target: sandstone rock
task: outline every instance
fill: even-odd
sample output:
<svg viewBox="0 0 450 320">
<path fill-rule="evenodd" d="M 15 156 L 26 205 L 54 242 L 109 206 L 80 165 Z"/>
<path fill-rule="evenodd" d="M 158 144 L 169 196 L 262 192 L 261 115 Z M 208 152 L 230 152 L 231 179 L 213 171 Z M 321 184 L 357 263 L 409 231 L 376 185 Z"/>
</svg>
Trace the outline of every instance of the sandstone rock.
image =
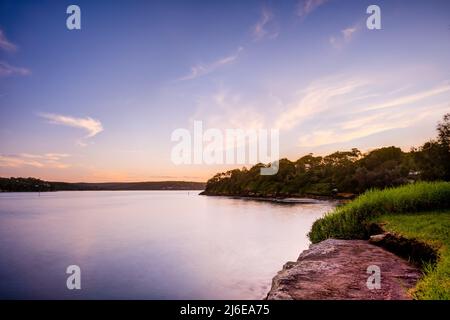
<svg viewBox="0 0 450 320">
<path fill-rule="evenodd" d="M 288 262 L 279 273 L 274 277 L 271 289 L 266 299 L 361 299 L 366 300 L 411 299 L 407 291 L 414 286 L 420 277 L 421 273 L 419 269 L 393 254 L 381 248 L 362 240 L 341 240 L 329 239 L 320 243 L 312 245 L 300 255 L 297 262 Z M 367 269 L 371 264 L 379 267 L 381 271 L 381 288 L 369 290 L 366 283 L 369 276 Z"/>
<path fill-rule="evenodd" d="M 376 243 L 382 242 L 386 236 L 388 234 L 384 233 L 383 234 L 379 234 L 370 236 L 369 243 L 375 244 Z"/>
</svg>

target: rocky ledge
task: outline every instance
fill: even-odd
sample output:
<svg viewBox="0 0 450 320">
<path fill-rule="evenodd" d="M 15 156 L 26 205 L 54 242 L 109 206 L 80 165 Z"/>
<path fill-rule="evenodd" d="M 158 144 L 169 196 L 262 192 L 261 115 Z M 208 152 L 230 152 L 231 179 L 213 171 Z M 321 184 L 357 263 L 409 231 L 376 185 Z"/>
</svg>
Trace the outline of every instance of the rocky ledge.
<svg viewBox="0 0 450 320">
<path fill-rule="evenodd" d="M 407 290 L 414 287 L 421 275 L 418 268 L 388 251 L 363 240 L 341 240 L 329 239 L 317 244 L 311 245 L 309 249 L 302 252 L 297 261 L 286 263 L 281 271 L 274 277 L 271 289 L 266 299 L 292 299 L 296 300 L 307 299 L 327 299 L 396 300 L 412 299 Z M 368 289 L 367 282 L 371 274 L 367 272 L 368 266 L 378 266 L 381 274 L 380 289 Z"/>
</svg>

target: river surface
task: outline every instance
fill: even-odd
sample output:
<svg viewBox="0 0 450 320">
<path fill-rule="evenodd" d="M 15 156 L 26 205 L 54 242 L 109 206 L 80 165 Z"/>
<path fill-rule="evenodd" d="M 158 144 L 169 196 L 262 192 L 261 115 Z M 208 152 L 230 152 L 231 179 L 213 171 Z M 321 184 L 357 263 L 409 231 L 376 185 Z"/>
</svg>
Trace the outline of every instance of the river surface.
<svg viewBox="0 0 450 320">
<path fill-rule="evenodd" d="M 0 193 L 0 298 L 13 299 L 259 299 L 264 297 L 270 288 L 271 280 L 287 261 L 296 260 L 301 251 L 309 246 L 307 235 L 313 222 L 334 207 L 334 203 L 326 201 L 308 204 L 283 204 L 260 201 L 215 197 L 199 196 L 197 191 L 83 191 L 78 192 L 30 193 Z M 66 270 L 72 264 L 80 267 L 81 290 L 68 290 L 66 283 L 68 276 Z"/>
</svg>

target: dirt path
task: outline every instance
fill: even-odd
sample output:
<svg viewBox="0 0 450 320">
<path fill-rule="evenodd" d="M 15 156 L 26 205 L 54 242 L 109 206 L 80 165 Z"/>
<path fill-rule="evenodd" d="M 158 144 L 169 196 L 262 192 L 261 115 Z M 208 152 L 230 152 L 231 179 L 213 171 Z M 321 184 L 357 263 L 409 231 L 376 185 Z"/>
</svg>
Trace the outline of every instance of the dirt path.
<svg viewBox="0 0 450 320">
<path fill-rule="evenodd" d="M 406 261 L 381 248 L 362 240 L 341 240 L 329 239 L 311 246 L 301 254 L 296 262 L 288 262 L 278 274 L 274 277 L 271 290 L 268 294 L 267 299 L 360 299 L 367 300 L 410 299 L 407 291 L 414 286 L 421 275 L 420 270 Z M 372 265 L 378 266 L 381 272 L 380 289 L 368 289 L 367 280 L 372 275 L 367 273 L 367 268 Z"/>
</svg>

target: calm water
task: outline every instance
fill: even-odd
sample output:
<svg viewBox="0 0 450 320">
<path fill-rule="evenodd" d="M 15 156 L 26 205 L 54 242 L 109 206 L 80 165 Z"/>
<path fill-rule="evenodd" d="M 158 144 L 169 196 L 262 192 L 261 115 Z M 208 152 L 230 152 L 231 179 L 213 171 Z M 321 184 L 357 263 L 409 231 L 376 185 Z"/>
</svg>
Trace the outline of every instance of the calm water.
<svg viewBox="0 0 450 320">
<path fill-rule="evenodd" d="M 140 191 L 84 192 L 31 193 L 0 193 L 0 298 L 66 298 L 181 299 L 258 299 L 264 297 L 270 287 L 272 278 L 287 260 L 296 260 L 300 252 L 309 245 L 306 235 L 315 220 L 333 207 L 332 203 L 282 205 L 258 201 L 199 196 L 197 192 L 175 191 Z M 81 267 L 81 290 L 67 290 L 66 285 L 66 267 L 74 264 Z"/>
</svg>

